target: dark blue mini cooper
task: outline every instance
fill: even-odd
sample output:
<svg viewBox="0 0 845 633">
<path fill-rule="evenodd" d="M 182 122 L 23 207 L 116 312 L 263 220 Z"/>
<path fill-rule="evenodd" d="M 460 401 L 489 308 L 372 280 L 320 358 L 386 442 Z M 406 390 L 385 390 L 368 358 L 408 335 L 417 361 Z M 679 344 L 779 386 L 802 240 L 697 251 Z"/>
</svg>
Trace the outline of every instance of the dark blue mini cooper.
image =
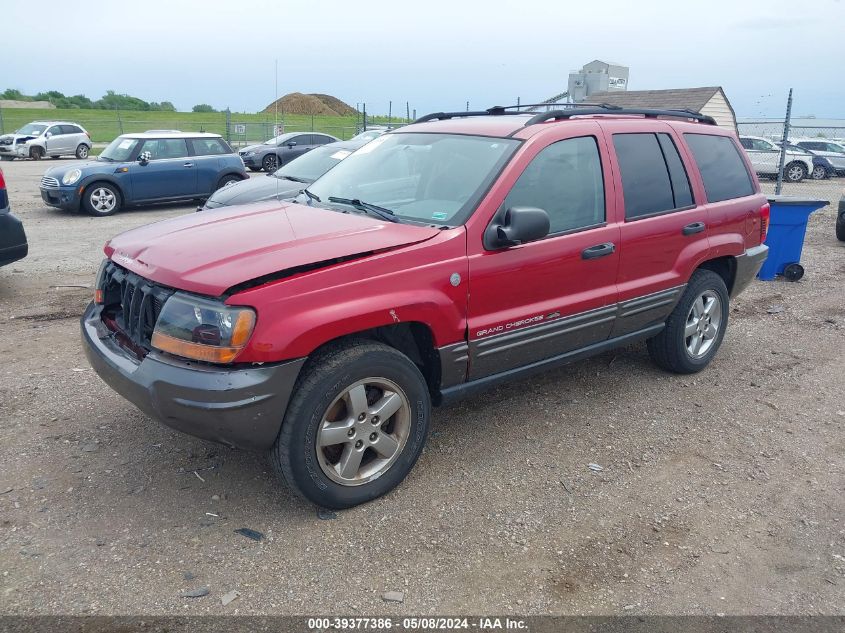
<svg viewBox="0 0 845 633">
<path fill-rule="evenodd" d="M 249 177 L 242 160 L 220 135 L 205 133 L 185 133 L 173 131 L 151 131 L 142 133 L 123 135 L 117 138 L 93 161 L 52 168 L 47 171 L 41 181 L 40 190 L 45 203 L 54 207 L 70 210 L 83 209 L 94 217 L 112 215 L 123 207 L 160 202 L 207 198 L 217 189 Z"/>
</svg>

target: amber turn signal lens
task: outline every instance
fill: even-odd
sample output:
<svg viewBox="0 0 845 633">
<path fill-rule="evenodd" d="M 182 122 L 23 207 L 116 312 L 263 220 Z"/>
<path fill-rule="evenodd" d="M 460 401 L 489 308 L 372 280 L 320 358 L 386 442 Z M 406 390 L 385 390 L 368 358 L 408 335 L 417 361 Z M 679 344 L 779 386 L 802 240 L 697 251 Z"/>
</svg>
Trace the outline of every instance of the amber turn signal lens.
<svg viewBox="0 0 845 633">
<path fill-rule="evenodd" d="M 219 347 L 190 342 L 175 338 L 159 332 L 154 332 L 151 341 L 152 346 L 162 351 L 186 358 L 213 363 L 229 363 L 233 361 L 242 348 L 229 346 L 225 347 Z"/>
<path fill-rule="evenodd" d="M 103 289 L 96 289 L 94 295 L 94 303 L 100 305 L 104 303 L 103 293 Z"/>
</svg>

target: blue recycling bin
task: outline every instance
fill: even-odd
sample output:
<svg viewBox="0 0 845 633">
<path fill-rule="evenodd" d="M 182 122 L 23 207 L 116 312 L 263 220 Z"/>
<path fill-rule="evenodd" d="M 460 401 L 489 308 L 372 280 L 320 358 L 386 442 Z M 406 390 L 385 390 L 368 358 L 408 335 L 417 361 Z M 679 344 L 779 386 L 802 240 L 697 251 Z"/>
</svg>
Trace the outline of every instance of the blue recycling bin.
<svg viewBox="0 0 845 633">
<path fill-rule="evenodd" d="M 772 280 L 779 274 L 789 281 L 796 281 L 803 276 L 804 270 L 800 263 L 800 259 L 808 220 L 811 213 L 827 205 L 829 201 L 788 196 L 773 196 L 768 198 L 770 206 L 770 224 L 765 242 L 769 249 L 768 256 L 758 274 L 758 278 L 765 281 Z"/>
</svg>

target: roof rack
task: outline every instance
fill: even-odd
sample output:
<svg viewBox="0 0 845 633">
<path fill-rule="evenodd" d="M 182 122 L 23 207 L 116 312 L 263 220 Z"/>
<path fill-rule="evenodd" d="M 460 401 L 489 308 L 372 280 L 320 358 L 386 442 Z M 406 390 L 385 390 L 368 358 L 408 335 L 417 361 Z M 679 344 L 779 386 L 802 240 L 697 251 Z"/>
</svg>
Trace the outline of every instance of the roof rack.
<svg viewBox="0 0 845 633">
<path fill-rule="evenodd" d="M 711 117 L 689 109 L 642 109 L 626 108 L 606 103 L 598 104 L 568 103 L 542 103 L 538 104 L 522 104 L 507 106 L 495 106 L 479 111 L 438 112 L 428 114 L 415 120 L 415 123 L 464 117 L 516 115 L 529 114 L 520 110 L 525 108 L 552 107 L 563 108 L 539 113 L 527 120 L 524 127 L 551 120 L 567 119 L 576 116 L 604 114 L 620 114 L 641 115 L 647 118 L 670 117 L 692 119 L 705 124 L 716 125 L 716 121 Z"/>
<path fill-rule="evenodd" d="M 569 119 L 576 116 L 610 114 L 641 115 L 647 118 L 670 117 L 692 119 L 705 124 L 716 125 L 716 121 L 711 117 L 689 109 L 643 109 L 627 108 L 603 104 L 598 106 L 594 105 L 580 109 L 572 108 L 564 110 L 556 110 L 537 114 L 533 116 L 525 123 L 525 127 L 551 120 Z"/>
</svg>

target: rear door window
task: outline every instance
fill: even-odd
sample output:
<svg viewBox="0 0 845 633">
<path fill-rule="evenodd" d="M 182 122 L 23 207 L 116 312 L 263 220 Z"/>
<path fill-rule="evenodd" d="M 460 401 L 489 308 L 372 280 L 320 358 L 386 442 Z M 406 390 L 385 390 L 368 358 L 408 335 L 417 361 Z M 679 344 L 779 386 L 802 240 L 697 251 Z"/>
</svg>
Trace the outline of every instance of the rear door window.
<svg viewBox="0 0 845 633">
<path fill-rule="evenodd" d="M 690 133 L 685 133 L 684 138 L 690 148 L 701 175 L 708 201 L 715 202 L 752 195 L 754 191 L 752 180 L 737 147 L 731 138 L 724 136 Z"/>
<path fill-rule="evenodd" d="M 72 125 L 62 125 L 62 134 L 81 134 L 82 130 L 76 126 Z"/>
<path fill-rule="evenodd" d="M 212 138 L 196 138 L 190 140 L 193 150 L 194 155 L 197 156 L 218 155 L 230 153 L 230 150 L 225 145 L 222 139 Z"/>
<path fill-rule="evenodd" d="M 296 145 L 300 147 L 303 146 L 311 145 L 312 143 L 311 135 L 303 134 L 304 135 L 299 135 L 290 140 L 296 141 Z"/>
<path fill-rule="evenodd" d="M 613 140 L 621 175 L 625 205 L 626 221 L 689 207 L 693 204 L 690 186 L 686 172 L 674 143 L 668 134 L 634 133 L 632 134 L 613 134 Z"/>
</svg>

